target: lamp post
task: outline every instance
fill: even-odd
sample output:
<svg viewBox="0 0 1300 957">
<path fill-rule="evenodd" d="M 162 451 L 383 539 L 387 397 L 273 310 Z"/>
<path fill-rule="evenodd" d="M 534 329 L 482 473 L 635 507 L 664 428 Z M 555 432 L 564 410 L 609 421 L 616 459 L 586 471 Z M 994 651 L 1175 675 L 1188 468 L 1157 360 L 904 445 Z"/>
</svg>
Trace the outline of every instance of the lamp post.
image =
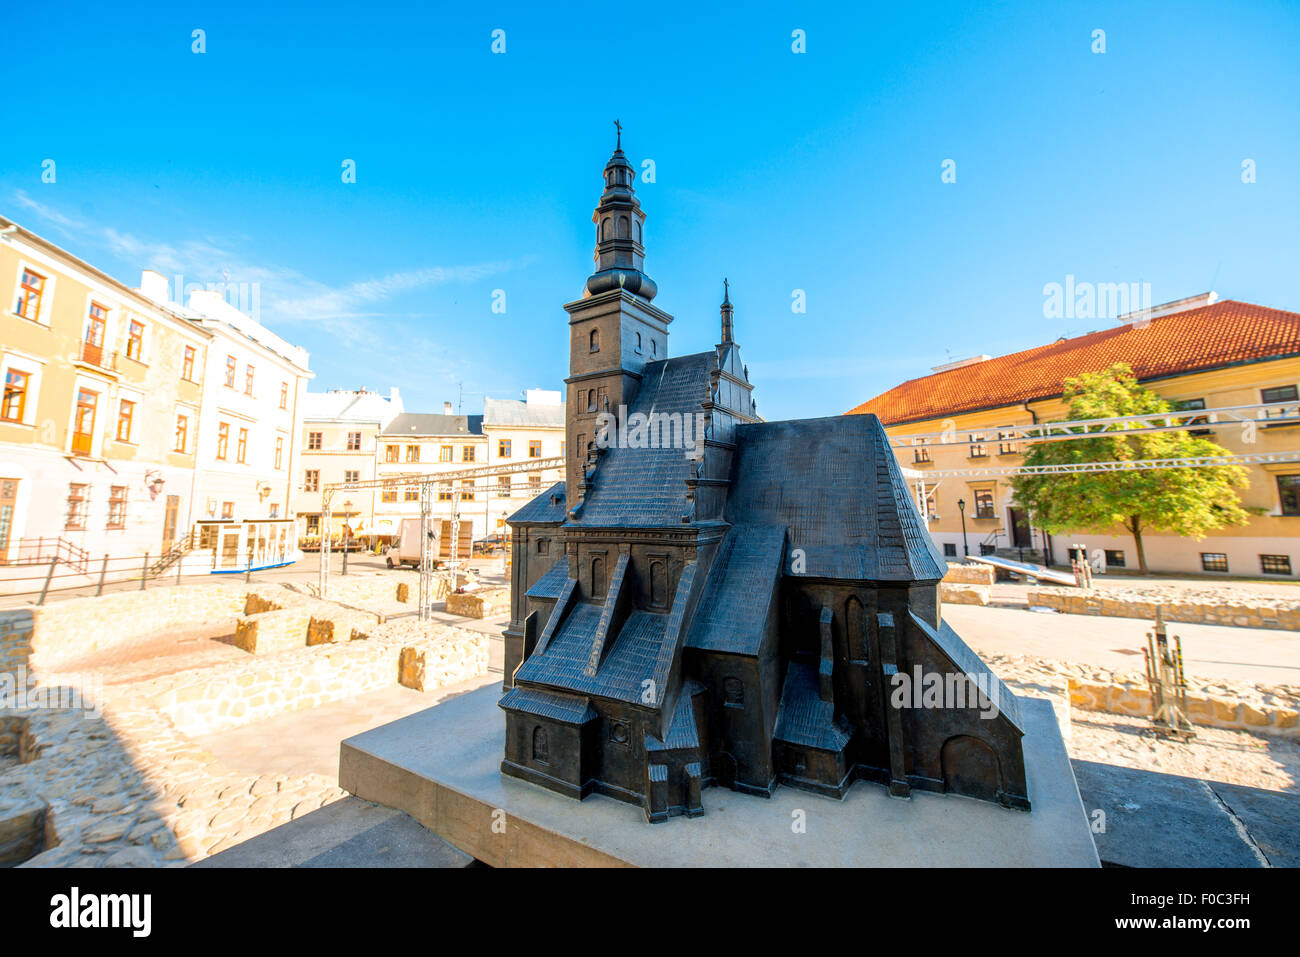
<svg viewBox="0 0 1300 957">
<path fill-rule="evenodd" d="M 968 558 L 968 549 L 967 536 L 964 515 L 965 504 L 964 499 L 959 499 L 957 503 L 961 517 L 962 532 L 963 540 L 963 559 Z"/>
<path fill-rule="evenodd" d="M 344 542 L 342 568 L 342 574 L 347 576 L 348 554 L 350 543 L 350 527 L 349 520 L 350 510 L 353 504 L 351 500 L 344 501 Z"/>
</svg>

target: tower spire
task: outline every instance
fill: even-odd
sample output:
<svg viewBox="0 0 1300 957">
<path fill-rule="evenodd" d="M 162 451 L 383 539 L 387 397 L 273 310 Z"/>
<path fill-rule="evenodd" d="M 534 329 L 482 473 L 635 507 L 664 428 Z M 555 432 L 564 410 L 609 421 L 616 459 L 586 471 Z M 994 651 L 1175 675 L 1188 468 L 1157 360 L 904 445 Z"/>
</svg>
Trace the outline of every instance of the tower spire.
<svg viewBox="0 0 1300 957">
<path fill-rule="evenodd" d="M 724 299 L 721 305 L 721 319 L 722 339 L 721 344 L 734 344 L 733 307 L 729 299 L 729 281 L 724 277 Z"/>
<path fill-rule="evenodd" d="M 649 301 L 657 294 L 657 285 L 643 272 L 644 254 L 642 231 L 645 216 L 634 193 L 635 172 L 621 148 L 621 122 L 616 119 L 616 148 L 604 169 L 604 189 L 593 215 L 593 221 L 596 225 L 596 251 L 597 271 L 587 279 L 586 288 L 590 296 L 619 289 Z"/>
</svg>

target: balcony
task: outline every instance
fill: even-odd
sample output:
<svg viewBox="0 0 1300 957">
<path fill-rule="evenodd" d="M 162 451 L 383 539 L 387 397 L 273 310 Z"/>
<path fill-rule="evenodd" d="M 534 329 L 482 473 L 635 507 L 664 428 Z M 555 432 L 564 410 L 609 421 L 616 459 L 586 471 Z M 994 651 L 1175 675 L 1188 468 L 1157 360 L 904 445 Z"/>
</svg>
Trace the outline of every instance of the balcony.
<svg viewBox="0 0 1300 957">
<path fill-rule="evenodd" d="M 117 373 L 118 369 L 118 358 L 119 354 L 115 351 L 107 353 L 102 346 L 86 341 L 82 341 L 78 358 L 80 362 L 90 365 L 100 370 Z"/>
</svg>

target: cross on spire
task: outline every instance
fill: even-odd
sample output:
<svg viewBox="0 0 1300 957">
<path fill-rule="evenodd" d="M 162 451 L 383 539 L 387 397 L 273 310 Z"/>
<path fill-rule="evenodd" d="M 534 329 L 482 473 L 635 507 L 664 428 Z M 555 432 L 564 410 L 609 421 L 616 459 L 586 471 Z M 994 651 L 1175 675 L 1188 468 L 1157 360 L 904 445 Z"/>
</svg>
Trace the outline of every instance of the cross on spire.
<svg viewBox="0 0 1300 957">
<path fill-rule="evenodd" d="M 621 129 L 622 129 L 620 121 L 617 119 L 613 122 L 616 127 L 616 149 L 621 149 Z"/>
</svg>

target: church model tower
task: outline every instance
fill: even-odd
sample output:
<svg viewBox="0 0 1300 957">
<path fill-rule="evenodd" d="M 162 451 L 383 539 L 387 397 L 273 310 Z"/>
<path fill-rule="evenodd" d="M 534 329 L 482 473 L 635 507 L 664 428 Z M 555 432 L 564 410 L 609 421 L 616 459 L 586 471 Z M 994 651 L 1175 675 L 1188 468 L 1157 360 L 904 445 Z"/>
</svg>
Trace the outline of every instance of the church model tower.
<svg viewBox="0 0 1300 957">
<path fill-rule="evenodd" d="M 965 795 L 1028 810 L 1017 700 L 941 618 L 938 591 L 947 566 L 928 534 L 879 420 L 870 414 L 765 423 L 758 416 L 747 369 L 740 357 L 728 289 L 721 306 L 721 342 L 704 353 L 670 358 L 667 333 L 674 318 L 652 304 L 658 288 L 644 271 L 643 218 L 621 140 L 604 169 L 604 189 L 595 211 L 597 265 L 581 298 L 567 305 L 570 354 L 566 416 L 566 478 L 513 515 L 511 623 L 505 633 L 505 749 L 501 772 L 580 800 L 593 791 L 641 806 L 651 822 L 704 813 L 703 790 L 715 785 L 765 797 L 782 784 L 840 797 L 860 777 L 906 797 L 913 788 Z"/>
</svg>

